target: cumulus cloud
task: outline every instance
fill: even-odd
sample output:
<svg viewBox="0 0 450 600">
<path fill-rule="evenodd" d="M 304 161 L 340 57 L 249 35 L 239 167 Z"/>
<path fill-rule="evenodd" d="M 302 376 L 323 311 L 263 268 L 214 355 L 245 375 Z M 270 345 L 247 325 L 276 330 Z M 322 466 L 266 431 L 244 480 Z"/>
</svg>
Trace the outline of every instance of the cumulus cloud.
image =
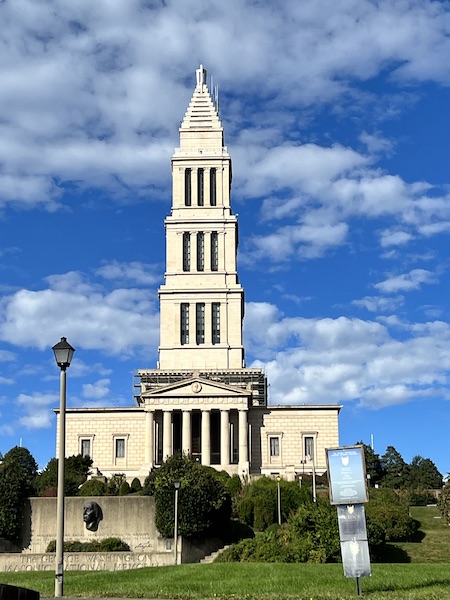
<svg viewBox="0 0 450 600">
<path fill-rule="evenodd" d="M 12 344 L 30 346 L 42 349 L 52 345 L 62 330 L 73 344 L 89 349 L 101 350 L 107 354 L 126 357 L 134 354 L 137 348 L 148 348 L 156 346 L 159 334 L 159 315 L 154 296 L 147 289 L 119 288 L 109 291 L 101 288 L 99 284 L 91 283 L 79 273 L 71 272 L 67 274 L 47 277 L 48 288 L 35 291 L 22 289 L 0 300 L 0 339 Z"/>
<path fill-rule="evenodd" d="M 423 284 L 432 284 L 437 282 L 436 275 L 428 270 L 424 269 L 412 269 L 409 273 L 405 273 L 391 276 L 385 280 L 374 285 L 375 288 L 385 293 L 396 293 L 402 291 L 409 291 L 417 289 Z"/>
<path fill-rule="evenodd" d="M 89 399 L 94 399 L 96 400 L 105 398 L 110 392 L 109 387 L 110 383 L 110 379 L 105 378 L 97 381 L 93 384 L 84 384 L 82 387 L 82 397 Z"/>
<path fill-rule="evenodd" d="M 255 303 L 247 306 L 247 313 L 245 330 L 247 347 L 252 355 L 264 358 L 252 361 L 251 366 L 264 368 L 270 380 L 270 400 L 272 404 L 308 404 L 339 403 L 353 401 L 368 408 L 379 408 L 437 394 L 449 398 L 448 387 L 450 368 L 450 327 L 448 323 L 433 322 L 402 327 L 402 340 L 395 338 L 395 320 L 391 325 L 351 318 L 321 319 L 287 318 L 265 303 Z M 279 348 L 290 339 L 289 347 Z"/>
<path fill-rule="evenodd" d="M 43 393 L 36 392 L 32 394 L 18 394 L 17 402 L 26 414 L 19 419 L 19 424 L 30 430 L 37 429 L 44 429 L 52 426 L 54 419 L 54 415 L 51 407 L 59 405 L 59 396 L 55 394 Z"/>
</svg>

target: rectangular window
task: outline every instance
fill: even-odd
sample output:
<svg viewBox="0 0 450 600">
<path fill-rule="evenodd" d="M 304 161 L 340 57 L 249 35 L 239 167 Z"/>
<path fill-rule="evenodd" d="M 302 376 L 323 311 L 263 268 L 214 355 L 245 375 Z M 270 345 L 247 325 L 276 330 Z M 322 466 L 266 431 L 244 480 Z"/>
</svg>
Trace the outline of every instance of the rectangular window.
<svg viewBox="0 0 450 600">
<path fill-rule="evenodd" d="M 190 234 L 189 232 L 185 232 L 184 234 L 183 232 L 183 271 L 186 271 L 184 272 L 190 271 Z"/>
<path fill-rule="evenodd" d="M 81 439 L 81 446 L 80 451 L 81 449 L 81 454 L 84 458 L 86 456 L 91 456 L 91 440 L 89 439 Z"/>
<path fill-rule="evenodd" d="M 278 457 L 280 456 L 280 452 L 279 437 L 270 437 L 269 439 L 270 453 L 270 457 Z"/>
<path fill-rule="evenodd" d="M 196 344 L 204 344 L 205 340 L 205 303 L 196 303 Z"/>
<path fill-rule="evenodd" d="M 216 344 L 220 343 L 220 303 L 212 303 L 212 344 Z"/>
<path fill-rule="evenodd" d="M 197 271 L 204 271 L 204 234 L 203 232 L 199 232 L 198 234 L 197 232 Z"/>
<path fill-rule="evenodd" d="M 199 168 L 197 172 L 197 200 L 198 206 L 204 206 L 204 170 L 203 168 Z"/>
<path fill-rule="evenodd" d="M 185 202 L 185 206 L 191 206 L 192 201 L 191 196 L 191 169 L 187 168 L 184 173 L 185 179 L 184 181 L 185 185 L 185 196 L 184 194 Z"/>
<path fill-rule="evenodd" d="M 216 232 L 211 232 L 211 270 L 213 271 L 217 271 L 218 269 L 218 233 Z"/>
<path fill-rule="evenodd" d="M 125 439 L 123 438 L 116 438 L 115 441 L 115 458 L 124 458 L 125 456 Z"/>
<path fill-rule="evenodd" d="M 211 167 L 210 172 L 210 205 L 212 206 L 216 206 L 217 202 L 216 189 L 216 169 Z"/>
<path fill-rule="evenodd" d="M 189 344 L 189 303 L 182 303 L 181 306 L 181 344 Z"/>
<path fill-rule="evenodd" d="M 312 436 L 305 436 L 304 439 L 304 456 L 310 460 L 314 459 L 314 437 Z"/>
</svg>

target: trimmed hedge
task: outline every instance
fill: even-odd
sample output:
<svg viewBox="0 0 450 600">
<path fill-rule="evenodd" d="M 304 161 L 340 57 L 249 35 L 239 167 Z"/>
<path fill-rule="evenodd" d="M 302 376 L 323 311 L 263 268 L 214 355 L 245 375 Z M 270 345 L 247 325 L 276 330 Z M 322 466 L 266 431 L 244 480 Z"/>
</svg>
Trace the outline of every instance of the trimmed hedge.
<svg viewBox="0 0 450 600">
<path fill-rule="evenodd" d="M 111 552 L 130 551 L 130 546 L 119 538 L 111 537 L 99 541 L 95 540 L 89 542 L 71 541 L 64 542 L 63 548 L 64 552 Z M 56 552 L 56 540 L 49 541 L 46 552 L 51 553 Z"/>
</svg>

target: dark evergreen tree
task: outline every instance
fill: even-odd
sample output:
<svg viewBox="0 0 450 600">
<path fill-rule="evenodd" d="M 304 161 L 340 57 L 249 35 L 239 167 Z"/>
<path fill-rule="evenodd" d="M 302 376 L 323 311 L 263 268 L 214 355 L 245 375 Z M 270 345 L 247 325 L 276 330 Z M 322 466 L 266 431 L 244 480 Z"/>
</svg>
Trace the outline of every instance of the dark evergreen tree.
<svg viewBox="0 0 450 600">
<path fill-rule="evenodd" d="M 65 458 L 65 483 L 64 487 L 66 496 L 76 496 L 80 487 L 87 479 L 88 474 L 93 461 L 89 456 L 83 456 L 81 454 Z M 39 485 L 40 495 L 56 495 L 58 474 L 58 459 L 52 458 L 46 466 L 39 478 Z"/>
<path fill-rule="evenodd" d="M 404 460 L 399 452 L 392 446 L 388 446 L 385 453 L 381 458 L 381 464 L 384 474 L 381 482 L 381 486 L 396 489 L 405 489 L 409 487 L 410 473 L 410 467 Z"/>
<path fill-rule="evenodd" d="M 441 489 L 443 482 L 442 474 L 438 470 L 434 463 L 428 458 L 424 458 L 420 456 L 415 456 L 411 462 L 410 471 L 410 486 L 414 489 Z"/>
<path fill-rule="evenodd" d="M 14 540 L 18 538 L 20 533 L 23 517 L 23 511 L 26 499 L 31 495 L 35 493 L 36 487 L 37 464 L 29 451 L 25 448 L 15 446 L 5 454 L 0 465 L 0 536 L 10 540 Z"/>
</svg>

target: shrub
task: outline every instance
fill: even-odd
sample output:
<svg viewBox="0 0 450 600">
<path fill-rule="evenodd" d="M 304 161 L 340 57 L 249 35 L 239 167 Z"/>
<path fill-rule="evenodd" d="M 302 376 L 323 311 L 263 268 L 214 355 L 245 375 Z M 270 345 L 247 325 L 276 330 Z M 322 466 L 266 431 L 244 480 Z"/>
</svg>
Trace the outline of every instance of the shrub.
<svg viewBox="0 0 450 600">
<path fill-rule="evenodd" d="M 427 490 L 412 490 L 409 497 L 409 502 L 410 506 L 426 506 L 430 504 L 436 504 L 437 500 L 436 496 L 431 492 Z"/>
<path fill-rule="evenodd" d="M 440 494 L 437 505 L 443 519 L 445 519 L 446 523 L 450 525 L 450 482 L 445 485 Z"/>
<path fill-rule="evenodd" d="M 126 480 L 122 482 L 119 488 L 118 495 L 121 496 L 127 495 L 130 494 L 131 490 L 130 486 Z"/>
<path fill-rule="evenodd" d="M 105 496 L 107 488 L 105 483 L 101 480 L 97 479 L 92 479 L 87 481 L 79 488 L 78 493 L 79 496 Z"/>
<path fill-rule="evenodd" d="M 119 491 L 121 486 L 126 480 L 126 476 L 122 473 L 118 473 L 113 475 L 107 482 L 107 495 L 114 496 L 119 495 Z"/>
<path fill-rule="evenodd" d="M 370 499 L 366 506 L 366 513 L 371 522 L 376 524 L 384 531 L 386 541 L 408 541 L 412 539 L 418 528 L 418 522 L 413 519 L 409 514 L 409 504 L 407 498 L 400 497 L 394 490 L 388 489 L 381 489 L 377 490 L 371 490 Z"/>
<path fill-rule="evenodd" d="M 155 517 L 155 524 L 161 535 L 168 538 L 173 536 L 174 528 L 174 482 L 177 478 L 182 484 L 178 495 L 178 530 L 180 535 L 189 538 L 208 535 L 219 537 L 228 530 L 231 513 L 231 501 L 223 484 L 211 469 L 205 468 L 188 455 L 175 454 L 167 459 L 158 469 L 153 469 L 146 479 L 144 487 L 144 493 L 154 496 L 156 512 Z"/>
<path fill-rule="evenodd" d="M 137 493 L 141 491 L 142 490 L 142 486 L 140 481 L 139 478 L 135 477 L 132 481 L 130 486 L 132 494 L 133 493 Z"/>
<path fill-rule="evenodd" d="M 77 540 L 64 542 L 63 548 L 64 552 L 109 552 L 130 551 L 130 546 L 118 538 L 110 538 L 106 538 L 100 541 L 94 540 L 87 542 L 82 542 Z M 56 550 L 56 540 L 49 541 L 46 551 L 48 553 L 54 553 Z"/>
</svg>

